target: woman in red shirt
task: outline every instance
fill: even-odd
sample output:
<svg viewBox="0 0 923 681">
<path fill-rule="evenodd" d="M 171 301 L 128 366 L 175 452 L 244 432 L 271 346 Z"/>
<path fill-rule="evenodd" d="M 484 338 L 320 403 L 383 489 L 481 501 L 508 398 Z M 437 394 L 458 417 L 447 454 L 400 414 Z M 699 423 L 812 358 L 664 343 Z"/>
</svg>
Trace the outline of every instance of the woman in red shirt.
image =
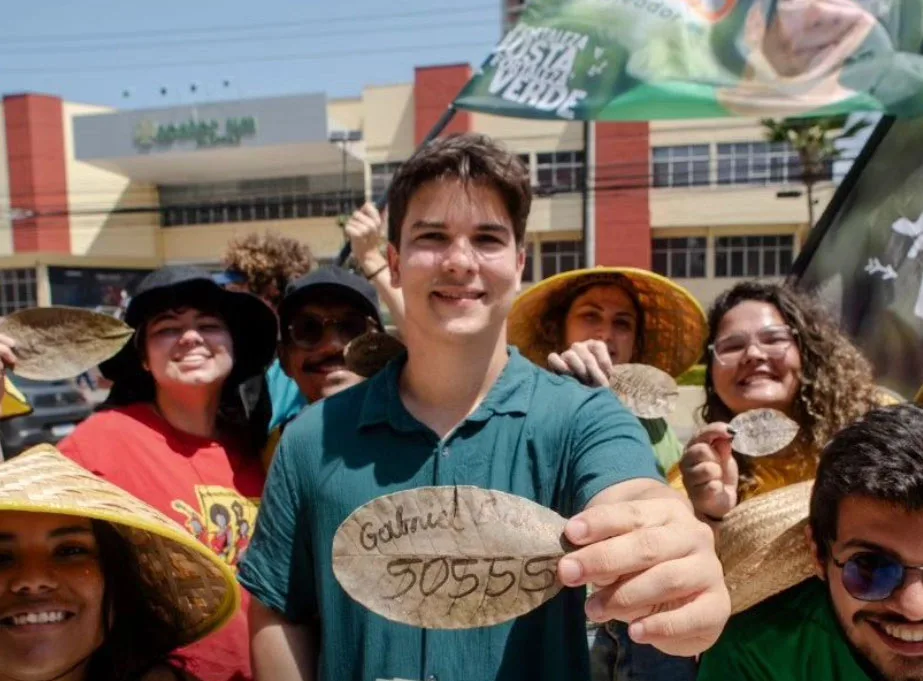
<svg viewBox="0 0 923 681">
<path fill-rule="evenodd" d="M 167 267 L 146 276 L 127 309 L 124 321 L 136 329 L 134 337 L 117 356 L 100 366 L 103 375 L 114 383 L 104 408 L 83 423 L 58 447 L 66 456 L 172 517 L 234 569 L 255 520 L 264 483 L 264 473 L 257 453 L 265 437 L 268 415 L 246 404 L 242 383 L 263 373 L 273 357 L 278 327 L 273 312 L 255 296 L 223 290 L 204 271 L 190 267 Z M 248 597 L 244 594 L 244 605 L 226 628 L 177 654 L 188 672 L 205 681 L 246 681 L 251 678 L 246 610 Z"/>
</svg>

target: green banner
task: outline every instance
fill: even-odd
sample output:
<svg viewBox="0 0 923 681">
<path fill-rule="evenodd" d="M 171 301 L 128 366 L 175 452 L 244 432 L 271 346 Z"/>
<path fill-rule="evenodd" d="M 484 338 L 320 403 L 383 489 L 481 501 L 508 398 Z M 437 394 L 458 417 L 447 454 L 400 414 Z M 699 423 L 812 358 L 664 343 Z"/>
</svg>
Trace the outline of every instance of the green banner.
<svg viewBox="0 0 923 681">
<path fill-rule="evenodd" d="M 456 107 L 529 119 L 644 120 L 734 116 L 773 117 L 824 115 L 870 110 L 901 116 L 923 115 L 923 0 L 621 0 L 530 0 L 518 24 L 499 43 L 457 99 Z"/>
</svg>

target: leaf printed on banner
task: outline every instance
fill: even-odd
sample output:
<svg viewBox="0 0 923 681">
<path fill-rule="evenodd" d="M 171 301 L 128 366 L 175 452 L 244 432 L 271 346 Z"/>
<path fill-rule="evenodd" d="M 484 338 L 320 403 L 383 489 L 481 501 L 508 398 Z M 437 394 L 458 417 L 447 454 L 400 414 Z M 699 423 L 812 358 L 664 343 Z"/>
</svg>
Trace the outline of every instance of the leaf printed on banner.
<svg viewBox="0 0 923 681">
<path fill-rule="evenodd" d="M 748 411 L 738 415 L 730 421 L 728 430 L 733 434 L 732 448 L 739 453 L 752 457 L 762 457 L 777 453 L 789 445 L 795 438 L 799 430 L 798 424 L 778 410 L 763 408 Z"/>
<path fill-rule="evenodd" d="M 647 419 L 664 418 L 675 410 L 679 392 L 676 381 L 667 373 L 650 365 L 629 363 L 615 366 L 609 382 L 611 388 L 627 408 L 637 417 Z"/>
<path fill-rule="evenodd" d="M 363 377 L 371 377 L 383 368 L 389 361 L 402 353 L 406 348 L 400 340 L 388 333 L 373 331 L 363 334 L 352 340 L 346 347 L 344 351 L 344 358 L 347 369 Z"/>
<path fill-rule="evenodd" d="M 387 619 L 423 628 L 436 629 L 462 629 L 494 625 L 528 613 L 555 596 L 563 587 L 557 579 L 557 563 L 566 551 L 563 530 L 566 520 L 556 513 L 529 500 L 507 493 L 468 486 L 422 487 L 379 497 L 355 510 L 339 527 L 333 542 L 333 569 L 336 579 L 354 600 Z"/>
<path fill-rule="evenodd" d="M 0 333 L 8 336 L 16 342 L 14 350 L 17 360 L 14 373 L 27 379 L 50 381 L 75 377 L 117 354 L 133 335 L 133 329 L 114 317 L 80 308 L 54 306 L 19 310 L 0 320 Z"/>
</svg>

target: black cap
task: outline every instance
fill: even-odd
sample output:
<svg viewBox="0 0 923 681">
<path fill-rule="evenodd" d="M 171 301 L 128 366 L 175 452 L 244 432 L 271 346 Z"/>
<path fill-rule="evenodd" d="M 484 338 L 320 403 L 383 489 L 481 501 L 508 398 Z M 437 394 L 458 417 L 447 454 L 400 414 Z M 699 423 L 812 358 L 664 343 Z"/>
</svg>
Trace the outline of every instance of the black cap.
<svg viewBox="0 0 923 681">
<path fill-rule="evenodd" d="M 298 308 L 306 303 L 315 301 L 322 304 L 331 298 L 336 300 L 349 302 L 365 312 L 370 317 L 376 321 L 380 328 L 384 328 L 379 307 L 379 301 L 375 289 L 366 279 L 340 267 L 322 267 L 293 281 L 287 286 L 283 300 L 279 307 L 280 322 L 284 332 Z"/>
</svg>

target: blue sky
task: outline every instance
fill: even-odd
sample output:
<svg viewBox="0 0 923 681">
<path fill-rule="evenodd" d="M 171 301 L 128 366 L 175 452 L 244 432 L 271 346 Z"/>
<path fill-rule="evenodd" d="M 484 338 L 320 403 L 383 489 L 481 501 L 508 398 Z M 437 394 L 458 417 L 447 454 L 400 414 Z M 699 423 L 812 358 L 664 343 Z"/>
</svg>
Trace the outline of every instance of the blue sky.
<svg viewBox="0 0 923 681">
<path fill-rule="evenodd" d="M 461 62 L 480 63 L 500 36 L 501 0 L 402 0 L 390 3 L 361 0 L 320 1 L 240 0 L 181 2 L 174 0 L 0 0 L 0 93 L 39 92 L 58 95 L 67 100 L 127 108 L 135 108 L 307 92 L 325 92 L 331 97 L 358 95 L 364 86 L 412 81 L 414 66 Z"/>
</svg>

